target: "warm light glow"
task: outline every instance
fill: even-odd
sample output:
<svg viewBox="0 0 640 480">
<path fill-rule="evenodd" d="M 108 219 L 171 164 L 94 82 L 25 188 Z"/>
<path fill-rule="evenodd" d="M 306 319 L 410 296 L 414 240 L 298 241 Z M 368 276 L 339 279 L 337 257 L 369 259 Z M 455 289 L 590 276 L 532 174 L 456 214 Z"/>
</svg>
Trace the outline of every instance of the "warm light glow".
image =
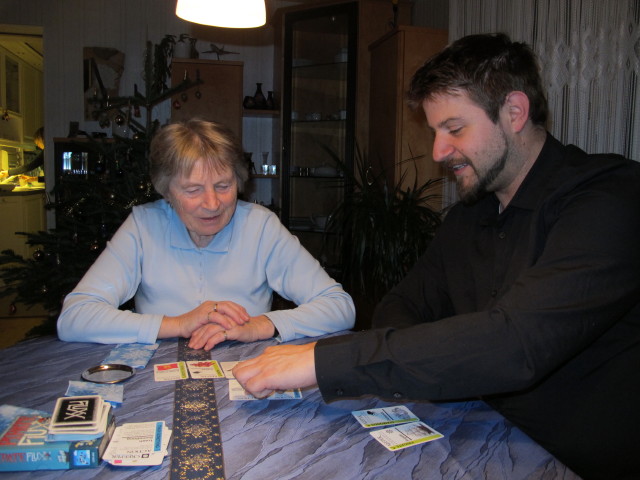
<svg viewBox="0 0 640 480">
<path fill-rule="evenodd" d="M 264 25 L 266 21 L 266 10 L 264 0 L 177 0 L 176 15 L 185 20 L 199 24 L 231 28 L 249 28 L 258 27 Z"/>
</svg>

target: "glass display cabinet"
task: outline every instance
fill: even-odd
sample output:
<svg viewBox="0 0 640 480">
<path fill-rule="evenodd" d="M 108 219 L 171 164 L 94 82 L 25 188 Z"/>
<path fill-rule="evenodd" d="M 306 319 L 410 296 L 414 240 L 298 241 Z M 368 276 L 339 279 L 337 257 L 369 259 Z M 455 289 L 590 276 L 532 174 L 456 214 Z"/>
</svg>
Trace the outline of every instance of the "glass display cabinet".
<svg viewBox="0 0 640 480">
<path fill-rule="evenodd" d="M 325 228 L 330 214 L 344 197 L 348 185 L 343 171 L 352 171 L 355 148 L 355 133 L 357 30 L 358 5 L 354 2 L 290 12 L 283 15 L 283 23 L 282 136 L 282 222 L 299 238 L 301 242 L 325 267 L 330 268 L 336 260 L 331 258 L 330 249 L 325 248 Z"/>
</svg>

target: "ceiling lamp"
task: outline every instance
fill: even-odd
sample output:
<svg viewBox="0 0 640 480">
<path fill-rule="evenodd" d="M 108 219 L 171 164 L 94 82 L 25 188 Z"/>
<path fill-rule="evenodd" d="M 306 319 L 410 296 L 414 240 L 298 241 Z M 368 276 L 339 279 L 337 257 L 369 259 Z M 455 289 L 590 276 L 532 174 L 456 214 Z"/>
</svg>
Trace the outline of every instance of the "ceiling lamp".
<svg viewBox="0 0 640 480">
<path fill-rule="evenodd" d="M 264 25 L 266 21 L 266 10 L 264 0 L 177 0 L 176 11 L 176 15 L 181 18 L 188 21 L 200 24 L 220 27 L 235 28 L 249 28 L 258 27 Z"/>
</svg>

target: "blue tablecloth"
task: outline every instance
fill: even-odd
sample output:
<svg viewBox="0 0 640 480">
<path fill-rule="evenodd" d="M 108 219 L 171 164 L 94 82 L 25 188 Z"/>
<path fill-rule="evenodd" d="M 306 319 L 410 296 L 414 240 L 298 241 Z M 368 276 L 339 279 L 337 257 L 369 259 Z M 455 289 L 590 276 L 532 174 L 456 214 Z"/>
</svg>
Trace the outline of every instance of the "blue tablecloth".
<svg viewBox="0 0 640 480">
<path fill-rule="evenodd" d="M 351 416 L 351 411 L 392 405 L 371 397 L 325 404 L 317 389 L 305 390 L 303 399 L 296 401 L 258 401 L 234 402 L 229 400 L 227 380 L 214 380 L 223 442 L 225 475 L 228 480 L 348 479 L 466 479 L 516 480 L 521 479 L 579 479 L 576 475 L 499 414 L 481 401 L 446 403 L 405 403 L 420 419 L 444 435 L 443 439 L 393 452 L 384 448 Z M 114 346 L 83 343 L 66 343 L 50 337 L 27 341 L 0 351 L 0 403 L 52 411 L 56 398 L 65 394 L 69 380 L 79 380 L 83 370 L 101 363 Z M 154 382 L 153 365 L 177 360 L 177 340 L 163 341 L 148 365 L 125 383 L 123 405 L 114 411 L 118 423 L 164 420 L 171 428 L 173 417 L 174 382 Z M 117 468 L 103 463 L 98 469 L 84 470 L 0 473 L 0 480 L 32 478 L 55 479 L 167 479 L 171 462 L 169 455 L 161 466 L 145 468 Z M 253 357 L 276 341 L 271 340 L 248 344 L 229 342 L 212 350 L 212 358 L 221 361 L 241 360 Z"/>
</svg>

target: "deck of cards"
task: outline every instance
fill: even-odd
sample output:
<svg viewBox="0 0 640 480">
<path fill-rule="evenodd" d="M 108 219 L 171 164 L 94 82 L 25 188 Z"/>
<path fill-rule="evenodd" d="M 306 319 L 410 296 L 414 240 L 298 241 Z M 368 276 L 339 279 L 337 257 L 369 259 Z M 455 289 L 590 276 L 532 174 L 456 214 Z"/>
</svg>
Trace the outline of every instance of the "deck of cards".
<svg viewBox="0 0 640 480">
<path fill-rule="evenodd" d="M 103 400 L 100 395 L 88 395 L 86 396 L 74 396 L 58 398 L 51 419 L 48 430 L 48 440 L 88 440 L 98 438 L 105 434 L 111 405 Z"/>
<path fill-rule="evenodd" d="M 167 450 L 172 431 L 166 425 L 164 421 L 127 423 L 116 428 L 111 441 L 104 454 L 103 459 L 114 466 L 147 466 L 160 465 L 167 454 Z"/>
</svg>

